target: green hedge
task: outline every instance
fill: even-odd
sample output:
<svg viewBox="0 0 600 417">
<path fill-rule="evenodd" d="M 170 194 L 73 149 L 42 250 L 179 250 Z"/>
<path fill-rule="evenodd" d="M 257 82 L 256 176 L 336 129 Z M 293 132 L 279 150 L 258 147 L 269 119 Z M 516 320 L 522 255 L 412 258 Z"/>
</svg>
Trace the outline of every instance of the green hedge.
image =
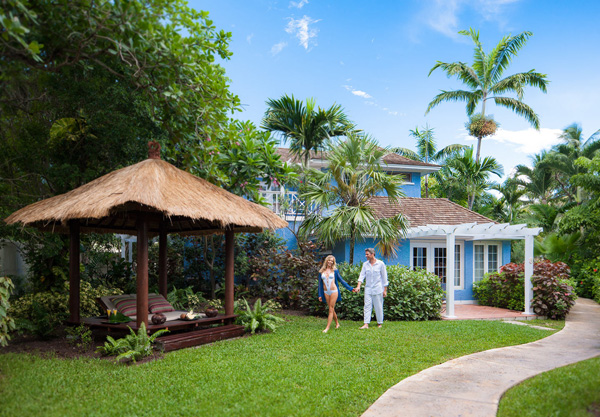
<svg viewBox="0 0 600 417">
<path fill-rule="evenodd" d="M 582 260 L 576 260 L 572 269 L 572 275 L 575 282 L 575 289 L 578 295 L 582 297 L 594 299 L 596 302 L 600 303 L 600 257 L 590 258 Z"/>
<path fill-rule="evenodd" d="M 404 266 L 390 265 L 387 269 L 389 282 L 388 295 L 384 300 L 384 315 L 386 320 L 404 320 L 415 321 L 435 319 L 441 319 L 441 309 L 444 293 L 441 287 L 439 277 L 423 270 L 413 271 Z M 339 318 L 358 321 L 363 320 L 364 290 L 359 293 L 353 293 L 342 288 L 342 301 L 337 303 L 336 312 Z M 338 265 L 341 276 L 352 286 L 356 286 L 362 265 L 350 265 L 343 263 Z M 309 308 L 313 314 L 324 315 L 328 312 L 324 303 L 318 301 L 318 295 L 315 293 Z"/>
<path fill-rule="evenodd" d="M 61 290 L 53 290 L 27 294 L 12 302 L 9 313 L 22 328 L 40 335 L 45 334 L 50 334 L 54 328 L 69 318 L 69 282 L 63 282 Z M 103 313 L 96 302 L 96 298 L 107 295 L 121 294 L 122 291 L 99 286 L 94 287 L 86 281 L 82 281 L 80 289 L 80 313 L 82 317 L 96 316 Z"/>
</svg>

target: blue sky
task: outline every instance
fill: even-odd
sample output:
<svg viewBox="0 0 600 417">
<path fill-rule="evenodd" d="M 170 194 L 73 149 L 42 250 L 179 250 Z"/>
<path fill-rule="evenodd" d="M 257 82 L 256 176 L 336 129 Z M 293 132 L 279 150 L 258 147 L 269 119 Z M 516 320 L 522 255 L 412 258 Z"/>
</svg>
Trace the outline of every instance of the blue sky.
<svg viewBox="0 0 600 417">
<path fill-rule="evenodd" d="M 231 82 L 231 91 L 240 97 L 244 111 L 235 115 L 238 119 L 250 120 L 259 125 L 266 108 L 266 100 L 287 94 L 302 99 L 313 97 L 319 106 L 326 108 L 339 103 L 357 126 L 376 138 L 382 146 L 415 147 L 408 130 L 427 124 L 435 129 L 438 148 L 453 143 L 473 144 L 464 127 L 467 117 L 463 103 L 443 103 L 425 115 L 426 106 L 439 91 L 463 88 L 462 84 L 438 71 L 427 77 L 435 61 L 472 63 L 473 44 L 469 38 L 456 34 L 470 27 L 480 31 L 480 38 L 486 51 L 492 49 L 503 36 L 530 30 L 533 34 L 505 75 L 532 69 L 547 75 L 550 82 L 547 95 L 533 88 L 526 89 L 524 100 L 540 115 L 541 129 L 538 133 L 523 119 L 505 109 L 488 104 L 486 113 L 494 116 L 502 127 L 495 136 L 484 140 L 481 154 L 497 158 L 508 174 L 516 164 L 529 164 L 529 156 L 553 145 L 562 129 L 574 122 L 581 123 L 586 138 L 600 128 L 600 2 L 589 0 L 373 0 L 319 1 L 315 0 L 195 0 L 188 3 L 195 9 L 208 11 L 217 28 L 232 32 L 231 59 L 222 63 Z"/>
</svg>

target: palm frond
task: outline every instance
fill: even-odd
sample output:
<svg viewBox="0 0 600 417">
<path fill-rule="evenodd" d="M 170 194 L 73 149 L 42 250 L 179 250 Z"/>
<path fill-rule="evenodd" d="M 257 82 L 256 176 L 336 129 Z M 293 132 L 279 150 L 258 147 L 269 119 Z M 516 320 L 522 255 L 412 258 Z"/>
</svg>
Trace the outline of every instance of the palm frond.
<svg viewBox="0 0 600 417">
<path fill-rule="evenodd" d="M 526 104 L 520 101 L 513 98 L 505 97 L 493 97 L 495 104 L 509 109 L 519 115 L 523 117 L 538 131 L 540 127 L 539 116 L 533 111 L 533 109 Z"/>
<path fill-rule="evenodd" d="M 467 103 L 472 102 L 476 105 L 480 100 L 480 96 L 477 95 L 477 92 L 473 92 L 464 90 L 446 91 L 442 90 L 442 92 L 440 93 L 429 103 L 425 114 L 428 114 L 431 109 L 441 103 L 447 101 L 451 102 L 455 102 L 462 101 Z"/>
<path fill-rule="evenodd" d="M 498 81 L 502 75 L 504 71 L 509 65 L 511 63 L 512 57 L 516 56 L 518 51 L 525 45 L 529 37 L 533 35 L 531 32 L 525 31 L 517 35 L 506 37 L 502 39 L 494 51 L 494 65 L 490 73 L 490 80 L 494 83 Z"/>
</svg>

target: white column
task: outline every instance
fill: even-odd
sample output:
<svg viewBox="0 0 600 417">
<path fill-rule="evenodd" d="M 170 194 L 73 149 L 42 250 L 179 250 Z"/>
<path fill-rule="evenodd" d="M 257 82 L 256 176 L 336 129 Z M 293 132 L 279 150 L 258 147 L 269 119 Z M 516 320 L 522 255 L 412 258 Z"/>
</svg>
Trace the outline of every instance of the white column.
<svg viewBox="0 0 600 417">
<path fill-rule="evenodd" d="M 454 231 L 451 233 L 446 233 L 446 249 L 447 247 L 446 256 L 446 317 L 452 318 L 455 317 L 454 312 L 454 284 L 455 262 L 455 236 Z"/>
<path fill-rule="evenodd" d="M 524 271 L 524 313 L 522 314 L 530 315 L 534 314 L 531 308 L 531 303 L 533 296 L 533 294 L 531 278 L 533 274 L 534 252 L 534 235 L 525 235 L 525 248 Z"/>
<path fill-rule="evenodd" d="M 122 259 L 125 259 L 126 257 L 126 247 L 127 241 L 126 243 L 125 236 L 123 235 L 121 235 L 121 255 Z"/>
</svg>

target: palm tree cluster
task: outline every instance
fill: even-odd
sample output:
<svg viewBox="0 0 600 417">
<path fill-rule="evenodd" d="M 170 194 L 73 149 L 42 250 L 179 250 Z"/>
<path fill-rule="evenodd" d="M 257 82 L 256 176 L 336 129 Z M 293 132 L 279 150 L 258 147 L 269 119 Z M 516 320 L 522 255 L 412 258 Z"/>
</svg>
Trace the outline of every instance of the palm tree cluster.
<svg viewBox="0 0 600 417">
<path fill-rule="evenodd" d="M 560 136 L 561 142 L 547 151 L 531 156 L 532 166 L 518 165 L 514 174 L 502 184 L 492 187 L 501 194 L 499 198 L 489 197 L 487 202 L 481 205 L 480 212 L 499 221 L 512 223 L 525 222 L 532 226 L 543 228 L 542 235 L 545 239 L 537 244 L 537 252 L 553 260 L 572 261 L 576 253 L 594 255 L 600 247 L 600 201 L 600 178 L 597 173 L 600 162 L 600 129 L 585 139 L 582 127 L 576 123 L 565 128 Z"/>
</svg>

